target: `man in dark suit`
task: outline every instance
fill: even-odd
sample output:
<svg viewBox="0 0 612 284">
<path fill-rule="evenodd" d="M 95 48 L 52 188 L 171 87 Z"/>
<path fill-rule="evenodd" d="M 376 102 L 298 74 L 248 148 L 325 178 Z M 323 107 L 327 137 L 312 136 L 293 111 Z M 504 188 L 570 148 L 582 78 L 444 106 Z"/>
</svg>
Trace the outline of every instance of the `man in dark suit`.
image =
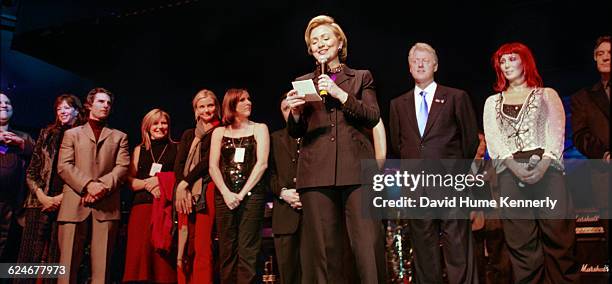
<svg viewBox="0 0 612 284">
<path fill-rule="evenodd" d="M 286 128 L 275 131 L 271 135 L 270 154 L 269 156 L 270 186 L 275 196 L 273 202 L 272 225 L 277 262 L 281 279 L 281 283 L 299 283 L 301 278 L 300 259 L 300 235 L 301 209 L 302 205 L 300 201 L 299 195 L 296 190 L 296 182 L 297 162 L 299 151 L 299 139 L 292 138 L 289 134 Z M 287 122 L 290 111 L 289 107 L 284 95 L 282 99 L 280 107 L 281 111 L 286 122 Z"/>
<path fill-rule="evenodd" d="M 610 62 L 611 36 L 600 36 L 596 42 L 594 52 L 594 60 L 601 78 L 599 82 L 590 87 L 582 89 L 571 97 L 571 123 L 573 131 L 573 143 L 578 150 L 589 159 L 602 159 L 608 163 L 610 160 L 610 116 Z M 591 168 L 592 181 L 598 181 L 593 183 L 593 195 L 594 207 L 601 209 L 600 216 L 608 216 L 609 213 L 608 194 L 609 187 L 607 167 Z M 609 220 L 602 218 L 602 224 L 606 233 L 608 233 L 609 227 Z"/>
<path fill-rule="evenodd" d="M 57 283 L 77 283 L 78 271 L 87 241 L 91 242 L 91 283 L 97 284 L 109 283 L 110 272 L 109 267 L 120 218 L 120 197 L 119 186 L 128 173 L 129 158 L 127 135 L 121 131 L 107 127 L 106 122 L 114 100 L 110 92 L 102 88 L 95 88 L 89 92 L 85 105 L 89 112 L 88 123 L 66 131 L 60 149 L 58 161 L 58 173 L 65 182 L 63 190 L 64 195 L 58 215 L 59 228 L 58 236 L 60 251 L 60 263 L 66 266 L 70 277 L 60 277 Z"/>
<path fill-rule="evenodd" d="M 435 50 L 426 43 L 417 43 L 410 50 L 408 59 L 411 73 L 416 84 L 414 89 L 392 100 L 390 112 L 390 125 L 391 145 L 393 154 L 402 159 L 425 159 L 429 160 L 446 159 L 472 159 L 475 155 L 479 140 L 477 135 L 478 127 L 474 111 L 468 94 L 464 91 L 440 85 L 434 81 L 434 74 L 437 70 L 438 62 Z M 469 219 L 458 219 L 456 215 L 454 219 L 438 219 L 428 218 L 411 219 L 409 223 L 410 233 L 415 255 L 415 278 L 418 283 L 443 283 L 443 272 L 439 243 L 442 242 L 444 257 L 449 283 L 477 283 L 476 270 L 473 259 L 471 228 Z M 423 194 L 434 194 L 434 189 Z M 442 190 L 440 194 L 446 194 Z"/>
<path fill-rule="evenodd" d="M 597 40 L 594 52 L 594 59 L 597 65 L 597 68 L 601 76 L 601 80 L 591 87 L 582 89 L 571 97 L 571 103 L 572 115 L 571 119 L 572 127 L 574 132 L 573 139 L 574 144 L 579 151 L 590 159 L 610 159 L 610 132 L 609 128 L 610 102 L 610 36 L 602 36 Z"/>
</svg>

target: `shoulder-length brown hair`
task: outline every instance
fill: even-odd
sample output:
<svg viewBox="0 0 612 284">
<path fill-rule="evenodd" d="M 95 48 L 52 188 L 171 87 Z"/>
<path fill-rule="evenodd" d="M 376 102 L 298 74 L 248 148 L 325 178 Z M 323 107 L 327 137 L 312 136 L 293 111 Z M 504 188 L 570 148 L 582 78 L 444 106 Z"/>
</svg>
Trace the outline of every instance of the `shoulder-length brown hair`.
<svg viewBox="0 0 612 284">
<path fill-rule="evenodd" d="M 238 102 L 243 94 L 249 92 L 245 89 L 233 88 L 227 90 L 224 96 L 222 106 L 223 104 L 223 116 L 222 121 L 223 125 L 231 125 L 235 120 L 236 107 Z"/>
<path fill-rule="evenodd" d="M 151 149 L 151 140 L 149 130 L 155 122 L 163 117 L 167 120 L 168 126 L 167 138 L 171 143 L 175 143 L 174 142 L 171 137 L 171 121 L 170 117 L 168 113 L 160 109 L 157 108 L 150 111 L 143 117 L 141 125 L 141 135 L 142 141 L 140 145 L 144 145 L 146 150 Z"/>
<path fill-rule="evenodd" d="M 65 93 L 59 96 L 55 99 L 54 106 L 53 110 L 55 115 L 55 119 L 53 123 L 48 126 L 49 129 L 58 129 L 61 127 L 61 123 L 57 114 L 57 108 L 65 101 L 70 106 L 74 108 L 78 113 L 74 123 L 72 126 L 78 126 L 86 122 L 87 119 L 85 114 L 85 110 L 79 98 L 72 94 Z"/>
<path fill-rule="evenodd" d="M 493 67 L 496 73 L 497 79 L 493 89 L 497 92 L 505 91 L 509 86 L 508 80 L 505 77 L 501 68 L 500 61 L 501 57 L 506 54 L 518 54 L 521 59 L 524 70 L 525 81 L 526 81 L 528 87 L 542 87 L 543 83 L 537 69 L 534 57 L 530 49 L 524 44 L 517 42 L 510 43 L 507 43 L 501 46 L 494 54 L 491 59 Z"/>
</svg>

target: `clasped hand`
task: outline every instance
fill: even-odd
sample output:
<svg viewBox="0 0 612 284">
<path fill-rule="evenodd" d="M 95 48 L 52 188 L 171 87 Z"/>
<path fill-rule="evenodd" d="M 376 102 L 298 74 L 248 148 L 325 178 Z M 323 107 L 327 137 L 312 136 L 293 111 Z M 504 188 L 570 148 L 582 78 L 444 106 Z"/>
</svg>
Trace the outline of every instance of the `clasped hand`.
<svg viewBox="0 0 612 284">
<path fill-rule="evenodd" d="M 45 194 L 41 192 L 41 193 L 38 197 L 39 200 L 42 205 L 42 209 L 41 211 L 45 212 L 49 212 L 56 211 L 60 207 L 63 197 L 63 193 L 52 197 Z"/>
<path fill-rule="evenodd" d="M 145 189 L 155 197 L 153 198 L 160 198 L 161 194 L 160 188 L 159 186 L 159 182 L 158 177 L 154 176 L 148 178 L 144 180 L 145 184 Z"/>
<path fill-rule="evenodd" d="M 14 133 L 9 131 L 0 131 L 0 142 L 2 142 L 8 145 L 15 145 L 22 149 L 23 149 L 25 144 L 25 140 Z"/>
<path fill-rule="evenodd" d="M 225 203 L 227 207 L 231 210 L 232 210 L 238 207 L 243 199 L 244 199 L 244 195 L 240 193 L 236 193 L 229 191 L 227 192 L 222 194 Z"/>
<path fill-rule="evenodd" d="M 514 162 L 513 165 L 509 165 L 510 170 L 514 173 L 514 175 L 518 178 L 523 182 L 529 184 L 534 184 L 540 181 L 546 172 L 550 164 L 550 159 L 542 159 L 532 170 L 528 170 L 523 164 L 521 164 Z"/>
<path fill-rule="evenodd" d="M 90 205 L 102 198 L 108 191 L 108 189 L 102 183 L 98 182 L 90 182 L 87 186 L 86 188 L 87 192 L 83 198 L 82 196 L 82 202 L 86 205 Z"/>
<path fill-rule="evenodd" d="M 297 189 L 285 189 L 287 190 L 282 190 L 280 194 L 281 199 L 288 203 L 292 208 L 296 209 L 300 209 L 302 208 L 302 204 L 300 200 L 299 193 L 295 190 Z"/>
</svg>

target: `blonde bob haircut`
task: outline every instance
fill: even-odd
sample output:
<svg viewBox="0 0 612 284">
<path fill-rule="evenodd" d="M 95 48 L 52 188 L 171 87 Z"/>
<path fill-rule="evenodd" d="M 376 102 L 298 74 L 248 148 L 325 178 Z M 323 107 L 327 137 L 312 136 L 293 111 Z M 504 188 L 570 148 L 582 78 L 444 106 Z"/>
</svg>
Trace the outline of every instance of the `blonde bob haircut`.
<svg viewBox="0 0 612 284">
<path fill-rule="evenodd" d="M 320 15 L 311 19 L 305 31 L 305 35 L 304 36 L 307 48 L 308 54 L 312 56 L 312 52 L 310 46 L 311 42 L 310 37 L 312 30 L 319 26 L 326 25 L 332 29 L 335 35 L 342 44 L 342 47 L 339 53 L 340 61 L 342 62 L 346 62 L 347 54 L 347 45 L 348 47 L 347 39 L 345 34 L 341 28 L 335 21 L 332 17 L 324 15 Z"/>
<path fill-rule="evenodd" d="M 141 133 L 142 141 L 140 145 L 144 145 L 146 150 L 151 150 L 151 140 L 149 131 L 152 125 L 160 119 L 165 118 L 168 124 L 168 130 L 167 137 L 171 143 L 175 142 L 171 139 L 171 122 L 169 114 L 162 110 L 157 108 L 150 111 L 143 117 L 141 125 Z"/>
<path fill-rule="evenodd" d="M 195 95 L 192 101 L 192 105 L 194 113 L 196 123 L 198 122 L 197 105 L 197 103 L 201 100 L 209 97 L 213 99 L 215 106 L 215 115 L 217 119 L 221 119 L 220 109 L 220 105 L 217 96 L 211 91 L 207 89 L 202 89 Z"/>
</svg>

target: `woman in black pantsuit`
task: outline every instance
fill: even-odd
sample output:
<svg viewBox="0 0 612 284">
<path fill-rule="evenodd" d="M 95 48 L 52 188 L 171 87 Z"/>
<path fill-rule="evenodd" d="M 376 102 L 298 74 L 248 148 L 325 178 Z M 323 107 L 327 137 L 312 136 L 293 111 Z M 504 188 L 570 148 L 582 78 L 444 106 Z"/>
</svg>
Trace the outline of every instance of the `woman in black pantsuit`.
<svg viewBox="0 0 612 284">
<path fill-rule="evenodd" d="M 289 92 L 287 100 L 292 109 L 288 124 L 290 136 L 303 139 L 298 163 L 297 186 L 303 206 L 303 236 L 302 255 L 303 283 L 343 283 L 347 281 L 343 274 L 346 255 L 344 242 L 347 233 L 359 278 L 364 283 L 385 283 L 385 268 L 382 223 L 362 216 L 361 161 L 365 159 L 374 159 L 374 149 L 370 140 L 371 130 L 379 121 L 380 117 L 372 74 L 367 70 L 356 70 L 344 65 L 347 53 L 347 39 L 339 25 L 330 16 L 317 16 L 310 21 L 305 31 L 305 39 L 308 50 L 318 64 L 314 72 L 301 76 L 298 80 L 312 79 L 323 96 L 323 101 L 306 102 L 304 97 L 293 90 Z M 325 74 L 321 74 L 321 63 L 325 69 Z"/>
</svg>

